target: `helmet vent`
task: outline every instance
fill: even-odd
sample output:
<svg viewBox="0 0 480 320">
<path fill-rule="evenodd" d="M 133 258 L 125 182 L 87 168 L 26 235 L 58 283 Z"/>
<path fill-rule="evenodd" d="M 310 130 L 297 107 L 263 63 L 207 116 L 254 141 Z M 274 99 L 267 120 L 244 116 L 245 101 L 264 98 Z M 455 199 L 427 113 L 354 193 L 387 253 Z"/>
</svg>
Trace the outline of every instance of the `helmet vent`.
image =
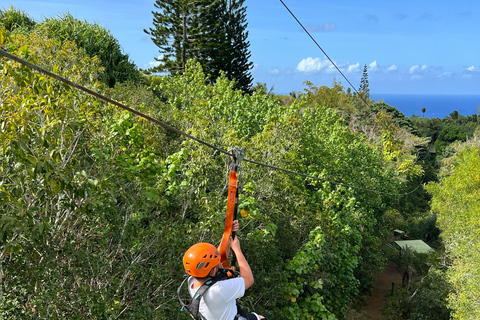
<svg viewBox="0 0 480 320">
<path fill-rule="evenodd" d="M 209 268 L 208 267 L 210 263 L 209 261 L 205 266 L 205 268 Z"/>
<path fill-rule="evenodd" d="M 195 269 L 199 270 L 204 266 L 205 262 L 200 262 L 197 266 L 197 268 Z"/>
</svg>

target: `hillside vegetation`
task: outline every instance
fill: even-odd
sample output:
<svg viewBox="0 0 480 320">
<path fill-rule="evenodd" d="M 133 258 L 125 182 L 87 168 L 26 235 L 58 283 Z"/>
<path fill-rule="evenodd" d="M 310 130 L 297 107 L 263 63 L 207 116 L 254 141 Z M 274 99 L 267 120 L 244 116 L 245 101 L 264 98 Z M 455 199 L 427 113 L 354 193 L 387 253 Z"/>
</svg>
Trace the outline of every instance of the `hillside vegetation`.
<svg viewBox="0 0 480 320">
<path fill-rule="evenodd" d="M 176 290 L 184 276 L 181 261 L 184 251 L 198 241 L 218 243 L 222 235 L 226 203 L 226 156 L 196 142 L 187 139 L 3 57 L 0 66 L 0 206 L 0 256 L 1 288 L 0 319 L 187 319 L 176 301 Z M 28 28 L 0 29 L 2 49 L 112 98 L 225 150 L 234 147 L 243 148 L 246 158 L 321 178 L 317 180 L 243 162 L 239 209 L 244 210 L 238 235 L 257 281 L 241 301 L 244 306 L 273 319 L 343 319 L 348 309 L 372 288 L 373 278 L 384 266 L 383 242 L 392 227 L 422 221 L 427 215 L 429 197 L 422 188 L 410 194 L 428 173 L 435 177 L 438 162 L 419 161 L 417 147 L 426 145 L 430 139 L 417 136 L 411 121 L 380 102 L 371 108 L 359 105 L 356 98 L 336 82 L 331 88 L 308 85 L 301 97 L 284 100 L 259 88 L 250 95 L 235 89 L 235 83 L 222 76 L 212 85 L 199 64 L 190 60 L 183 75 L 134 77 L 126 82 L 106 81 L 101 56 L 92 55 L 77 43 L 51 35 L 51 29 L 28 24 Z M 435 200 L 447 191 L 433 184 L 434 207 L 441 215 L 445 228 L 450 228 L 442 200 Z M 472 296 L 465 288 L 465 296 L 451 296 L 452 306 Z M 464 265 L 457 262 L 450 275 L 455 282 Z M 457 307 L 459 317 L 478 312 Z M 451 165 L 463 163 L 462 152 Z M 453 241 L 446 252 L 457 252 Z M 474 258 L 464 263 L 474 268 Z M 472 220 L 472 233 L 479 222 Z M 472 238 L 461 244 L 466 248 Z M 478 171 L 478 166 L 464 170 Z M 465 198 L 475 200 L 470 192 Z"/>
</svg>

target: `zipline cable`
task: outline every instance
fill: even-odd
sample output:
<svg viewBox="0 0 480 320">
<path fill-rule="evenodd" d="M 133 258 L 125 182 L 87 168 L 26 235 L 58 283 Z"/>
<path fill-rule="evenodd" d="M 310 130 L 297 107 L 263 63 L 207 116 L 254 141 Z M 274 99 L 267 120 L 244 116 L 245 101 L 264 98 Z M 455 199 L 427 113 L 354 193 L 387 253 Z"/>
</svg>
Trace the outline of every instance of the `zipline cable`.
<svg viewBox="0 0 480 320">
<path fill-rule="evenodd" d="M 167 124 L 163 121 L 154 118 L 142 113 L 116 101 L 76 83 L 36 65 L 0 49 L 0 55 L 15 61 L 51 77 L 68 85 L 76 88 L 98 98 L 121 108 L 173 132 L 198 142 L 212 149 L 230 156 L 235 156 L 227 151 L 202 140 L 196 137 Z M 372 189 L 355 186 L 340 182 L 334 181 L 319 177 L 314 176 L 267 164 L 244 158 L 243 161 L 292 174 L 301 176 L 315 180 L 331 183 L 338 186 L 342 186 L 354 189 L 372 192 L 380 194 L 404 196 L 415 192 L 423 183 L 423 177 L 421 183 L 414 189 L 404 194 L 392 193 L 379 191 Z"/>
<path fill-rule="evenodd" d="M 217 147 L 211 144 L 193 136 L 187 133 L 177 129 L 160 120 L 158 120 L 142 113 L 116 101 L 109 98 L 85 87 L 69 80 L 45 69 L 37 65 L 31 63 L 27 61 L 0 49 L 0 54 L 8 58 L 18 62 L 35 70 L 39 72 L 47 75 L 53 78 L 87 93 L 130 112 L 159 125 L 166 129 L 174 132 L 196 141 L 202 144 L 215 150 L 228 155 L 229 153 L 225 150 Z"/>
<path fill-rule="evenodd" d="M 303 25 L 295 15 L 284 2 L 285 1 L 281 0 L 280 1 L 297 22 L 307 34 L 316 45 L 322 52 L 326 57 L 332 64 L 336 69 L 348 83 L 353 90 L 357 93 L 358 98 L 360 98 L 363 103 L 368 107 L 370 107 L 369 103 L 365 100 L 356 88 L 349 80 L 335 63 L 329 56 L 326 52 L 319 44 L 306 28 Z"/>
</svg>

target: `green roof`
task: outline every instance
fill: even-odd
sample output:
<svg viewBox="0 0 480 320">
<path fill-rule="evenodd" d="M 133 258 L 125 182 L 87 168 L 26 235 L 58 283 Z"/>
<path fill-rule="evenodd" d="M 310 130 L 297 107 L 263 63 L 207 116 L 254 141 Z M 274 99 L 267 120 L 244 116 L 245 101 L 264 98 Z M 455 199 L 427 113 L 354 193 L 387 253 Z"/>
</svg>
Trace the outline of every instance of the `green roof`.
<svg viewBox="0 0 480 320">
<path fill-rule="evenodd" d="M 417 252 L 420 253 L 428 253 L 433 250 L 430 246 L 423 241 L 421 240 L 404 240 L 400 241 L 395 241 L 395 242 L 400 248 L 405 249 L 408 247 L 412 250 Z"/>
</svg>

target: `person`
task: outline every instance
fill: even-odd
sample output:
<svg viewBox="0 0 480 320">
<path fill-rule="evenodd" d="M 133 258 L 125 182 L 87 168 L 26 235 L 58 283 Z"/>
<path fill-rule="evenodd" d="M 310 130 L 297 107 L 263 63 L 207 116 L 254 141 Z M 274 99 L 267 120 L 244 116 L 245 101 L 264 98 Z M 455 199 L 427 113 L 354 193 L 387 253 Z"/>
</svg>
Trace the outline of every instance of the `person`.
<svg viewBox="0 0 480 320">
<path fill-rule="evenodd" d="M 230 238 L 227 248 L 227 253 L 229 248 L 233 250 L 236 256 L 240 272 L 240 276 L 235 278 L 230 278 L 216 282 L 204 293 L 199 305 L 199 312 L 204 320 L 258 320 L 262 319 L 267 320 L 266 318 L 255 313 L 246 313 L 237 307 L 236 299 L 240 298 L 245 294 L 245 290 L 251 287 L 255 281 L 249 265 L 244 255 L 241 250 L 240 242 L 238 236 L 234 239 Z M 220 259 L 220 254 L 217 248 L 208 243 L 197 243 L 188 249 L 184 254 L 183 263 L 185 272 L 190 275 L 188 282 L 188 289 L 191 297 L 193 298 L 199 289 L 203 285 L 210 279 L 216 276 L 221 268 Z M 239 227 L 238 220 L 234 220 L 232 228 L 232 231 L 237 231 Z"/>
</svg>

